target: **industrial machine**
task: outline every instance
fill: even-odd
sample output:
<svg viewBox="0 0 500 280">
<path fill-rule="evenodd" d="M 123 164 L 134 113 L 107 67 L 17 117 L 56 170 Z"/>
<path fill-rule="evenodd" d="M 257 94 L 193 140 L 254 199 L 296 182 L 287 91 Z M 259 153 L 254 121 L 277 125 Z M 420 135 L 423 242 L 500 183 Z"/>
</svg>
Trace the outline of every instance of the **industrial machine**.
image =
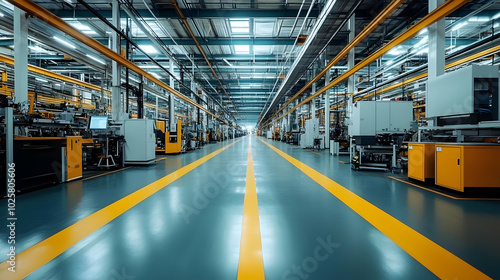
<svg viewBox="0 0 500 280">
<path fill-rule="evenodd" d="M 410 133 L 413 117 L 413 102 L 409 101 L 360 101 L 351 105 L 350 110 L 348 132 L 350 137 L 351 159 L 351 167 L 356 170 L 363 169 L 375 169 L 390 170 L 398 168 L 398 157 L 404 148 L 403 142 L 408 141 L 413 133 Z"/>
<path fill-rule="evenodd" d="M 499 82 L 500 76 L 498 66 L 482 65 L 473 65 L 448 73 L 428 81 L 428 89 L 426 99 L 426 118 L 435 118 L 435 125 L 440 126 L 444 126 L 468 124 L 477 124 L 481 122 L 500 121 L 500 113 Z M 442 104 L 447 104 L 447 106 L 442 106 Z"/>
<path fill-rule="evenodd" d="M 500 95 L 499 86 L 500 76 L 498 66 L 482 65 L 471 65 L 428 80 L 426 99 L 426 124 L 419 128 L 416 142 L 409 143 L 409 163 L 408 177 L 423 181 L 435 178 L 435 184 L 439 186 L 462 192 L 479 188 L 489 188 L 500 187 L 500 166 L 497 161 L 500 156 Z"/>
<path fill-rule="evenodd" d="M 320 119 L 314 118 L 310 119 L 307 119 L 305 123 L 304 133 L 300 135 L 300 141 L 299 139 L 300 147 L 303 148 L 315 148 L 315 142 L 316 144 L 318 149 L 324 149 L 324 136 L 320 133 L 319 120 Z"/>
<path fill-rule="evenodd" d="M 124 121 L 124 129 L 125 143 L 124 156 L 125 164 L 149 164 L 155 162 L 155 142 L 154 121 L 149 119 L 130 119 Z"/>
<path fill-rule="evenodd" d="M 181 138 L 182 130 L 181 126 L 182 122 L 179 120 L 177 120 L 176 126 L 172 127 L 169 131 L 165 133 L 165 153 L 168 154 L 176 154 L 181 153 L 182 147 L 182 136 Z"/>
<path fill-rule="evenodd" d="M 268 130 L 267 132 L 266 130 L 266 138 L 268 139 L 272 139 L 273 138 L 273 134 L 272 130 Z"/>
</svg>

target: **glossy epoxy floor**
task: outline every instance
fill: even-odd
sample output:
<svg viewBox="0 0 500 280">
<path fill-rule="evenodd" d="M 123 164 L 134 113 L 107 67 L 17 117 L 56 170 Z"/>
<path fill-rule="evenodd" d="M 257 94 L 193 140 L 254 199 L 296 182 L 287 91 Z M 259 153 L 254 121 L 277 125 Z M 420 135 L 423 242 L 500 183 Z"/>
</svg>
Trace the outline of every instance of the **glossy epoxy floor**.
<svg viewBox="0 0 500 280">
<path fill-rule="evenodd" d="M 248 157 L 251 146 L 261 235 L 246 237 L 260 240 L 263 248 L 253 248 L 259 251 L 266 279 L 435 279 L 443 273 L 458 271 L 466 265 L 492 278 L 500 278 L 500 241 L 500 201 L 455 200 L 393 180 L 384 172 L 352 171 L 344 158 L 329 156 L 326 152 L 316 153 L 253 136 L 240 139 L 209 145 L 190 153 L 167 157 L 150 167 L 135 167 L 96 178 L 74 182 L 18 196 L 17 205 L 17 236 L 18 269 L 30 272 L 26 279 L 237 279 L 241 256 L 242 233 L 245 229 L 244 202 L 247 189 Z M 450 262 L 434 256 L 434 246 L 427 255 L 408 250 L 413 242 L 422 242 L 406 236 L 370 216 L 386 214 L 433 242 L 441 250 L 463 262 Z M 337 184 L 376 208 L 383 214 L 363 213 L 357 202 L 327 188 Z M 124 198 L 129 198 L 125 210 L 113 209 L 105 213 L 107 223 L 92 217 Z M 54 255 L 48 262 L 35 262 L 27 256 L 41 251 L 43 256 Z M 78 232 L 66 231 L 66 235 L 52 237 L 52 243 L 47 242 L 48 238 L 74 226 L 83 222 Z M 18 279 L 20 274 L 6 273 L 3 264 L 0 279 Z M 300 162 L 295 164 L 264 143 L 268 143 Z M 144 190 L 146 186 L 155 187 L 156 191 L 142 197 L 135 191 Z M 326 177 L 322 181 L 311 171 L 304 171 L 305 164 Z M 470 279 L 469 275 L 457 273 L 451 279 Z M 0 252 L 7 252 L 7 242 L 0 242 Z M 96 228 L 83 235 L 81 228 Z M 2 230 L 1 240 L 7 240 L 7 232 Z M 0 200 L 0 206 L 7 208 L 5 200 Z M 8 217 L 2 212 L 2 220 Z"/>
</svg>

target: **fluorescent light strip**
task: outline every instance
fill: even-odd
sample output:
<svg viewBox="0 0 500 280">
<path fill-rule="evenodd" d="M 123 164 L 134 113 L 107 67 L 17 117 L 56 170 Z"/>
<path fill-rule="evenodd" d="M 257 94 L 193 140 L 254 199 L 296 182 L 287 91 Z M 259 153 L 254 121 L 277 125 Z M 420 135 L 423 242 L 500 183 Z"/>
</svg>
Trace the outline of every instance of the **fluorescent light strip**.
<svg viewBox="0 0 500 280">
<path fill-rule="evenodd" d="M 469 23 L 467 22 L 463 22 L 455 26 L 450 30 L 455 31 L 463 27 Z"/>
<path fill-rule="evenodd" d="M 231 67 L 235 67 L 230 63 L 229 63 L 227 59 L 223 59 L 223 61 L 224 61 Z"/>
<path fill-rule="evenodd" d="M 59 42 L 73 49 L 76 49 L 76 46 L 56 36 L 55 36 L 52 38 Z"/>
<path fill-rule="evenodd" d="M 104 61 L 98 58 L 91 55 L 87 54 L 87 58 L 88 57 L 102 64 L 106 64 Z"/>
</svg>

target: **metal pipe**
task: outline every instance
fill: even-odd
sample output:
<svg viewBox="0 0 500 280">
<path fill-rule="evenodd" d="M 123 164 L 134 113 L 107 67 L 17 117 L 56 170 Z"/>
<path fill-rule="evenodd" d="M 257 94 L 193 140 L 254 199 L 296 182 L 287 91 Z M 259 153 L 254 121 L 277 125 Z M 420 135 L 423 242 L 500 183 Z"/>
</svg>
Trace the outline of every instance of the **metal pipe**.
<svg viewBox="0 0 500 280">
<path fill-rule="evenodd" d="M 438 21 L 470 1 L 468 0 L 448 0 L 423 18 L 418 22 L 404 32 L 399 35 L 374 53 L 366 58 L 350 69 L 335 79 L 326 86 L 319 90 L 316 94 L 312 95 L 273 121 L 270 122 L 272 123 L 287 115 L 292 111 L 309 102 L 314 98 L 351 76 L 361 69 L 367 66 L 394 47 L 413 37 L 421 30 L 431 24 Z"/>
<path fill-rule="evenodd" d="M 35 17 L 45 22 L 55 28 L 69 35 L 80 42 L 92 48 L 104 56 L 115 61 L 123 66 L 128 68 L 138 74 L 142 75 L 165 90 L 173 94 L 182 100 L 205 111 L 221 121 L 223 121 L 220 117 L 207 110 L 195 102 L 169 86 L 149 73 L 105 46 L 93 38 L 92 38 L 81 33 L 63 20 L 39 5 L 30 0 L 6 0 L 6 1 L 23 10 Z"/>
<path fill-rule="evenodd" d="M 293 34 L 294 30 L 295 29 L 298 22 L 299 16 L 300 18 L 300 14 L 302 11 L 303 7 L 305 3 L 305 0 L 303 0 L 300 7 L 296 17 L 294 21 L 294 23 L 291 29 L 289 36 L 290 38 Z M 311 6 L 313 6 L 315 0 L 312 0 L 311 2 Z M 304 25 L 305 21 L 305 19 L 303 23 Z"/>
</svg>

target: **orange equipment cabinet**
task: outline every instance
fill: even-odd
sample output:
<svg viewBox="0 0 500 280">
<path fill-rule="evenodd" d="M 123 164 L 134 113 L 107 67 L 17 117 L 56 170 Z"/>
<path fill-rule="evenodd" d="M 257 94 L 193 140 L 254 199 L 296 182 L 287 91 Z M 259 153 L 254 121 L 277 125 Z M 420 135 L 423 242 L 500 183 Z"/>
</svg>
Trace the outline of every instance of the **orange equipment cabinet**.
<svg viewBox="0 0 500 280">
<path fill-rule="evenodd" d="M 500 157 L 500 145 L 476 144 L 436 144 L 435 169 L 435 179 L 437 185 L 463 192 L 467 188 L 500 188 L 500 164 L 497 162 Z"/>
<path fill-rule="evenodd" d="M 66 138 L 66 149 L 67 177 L 67 181 L 77 179 L 82 177 L 82 136 L 71 136 Z"/>
<path fill-rule="evenodd" d="M 165 153 L 168 154 L 177 154 L 181 152 L 182 145 L 181 132 L 182 134 L 181 127 L 181 120 L 177 120 L 176 131 L 176 136 L 170 137 L 171 132 L 166 132 L 165 135 Z"/>
<path fill-rule="evenodd" d="M 435 143 L 408 143 L 408 177 L 414 179 L 422 181 L 426 181 L 428 179 L 433 179 L 435 176 Z"/>
</svg>

